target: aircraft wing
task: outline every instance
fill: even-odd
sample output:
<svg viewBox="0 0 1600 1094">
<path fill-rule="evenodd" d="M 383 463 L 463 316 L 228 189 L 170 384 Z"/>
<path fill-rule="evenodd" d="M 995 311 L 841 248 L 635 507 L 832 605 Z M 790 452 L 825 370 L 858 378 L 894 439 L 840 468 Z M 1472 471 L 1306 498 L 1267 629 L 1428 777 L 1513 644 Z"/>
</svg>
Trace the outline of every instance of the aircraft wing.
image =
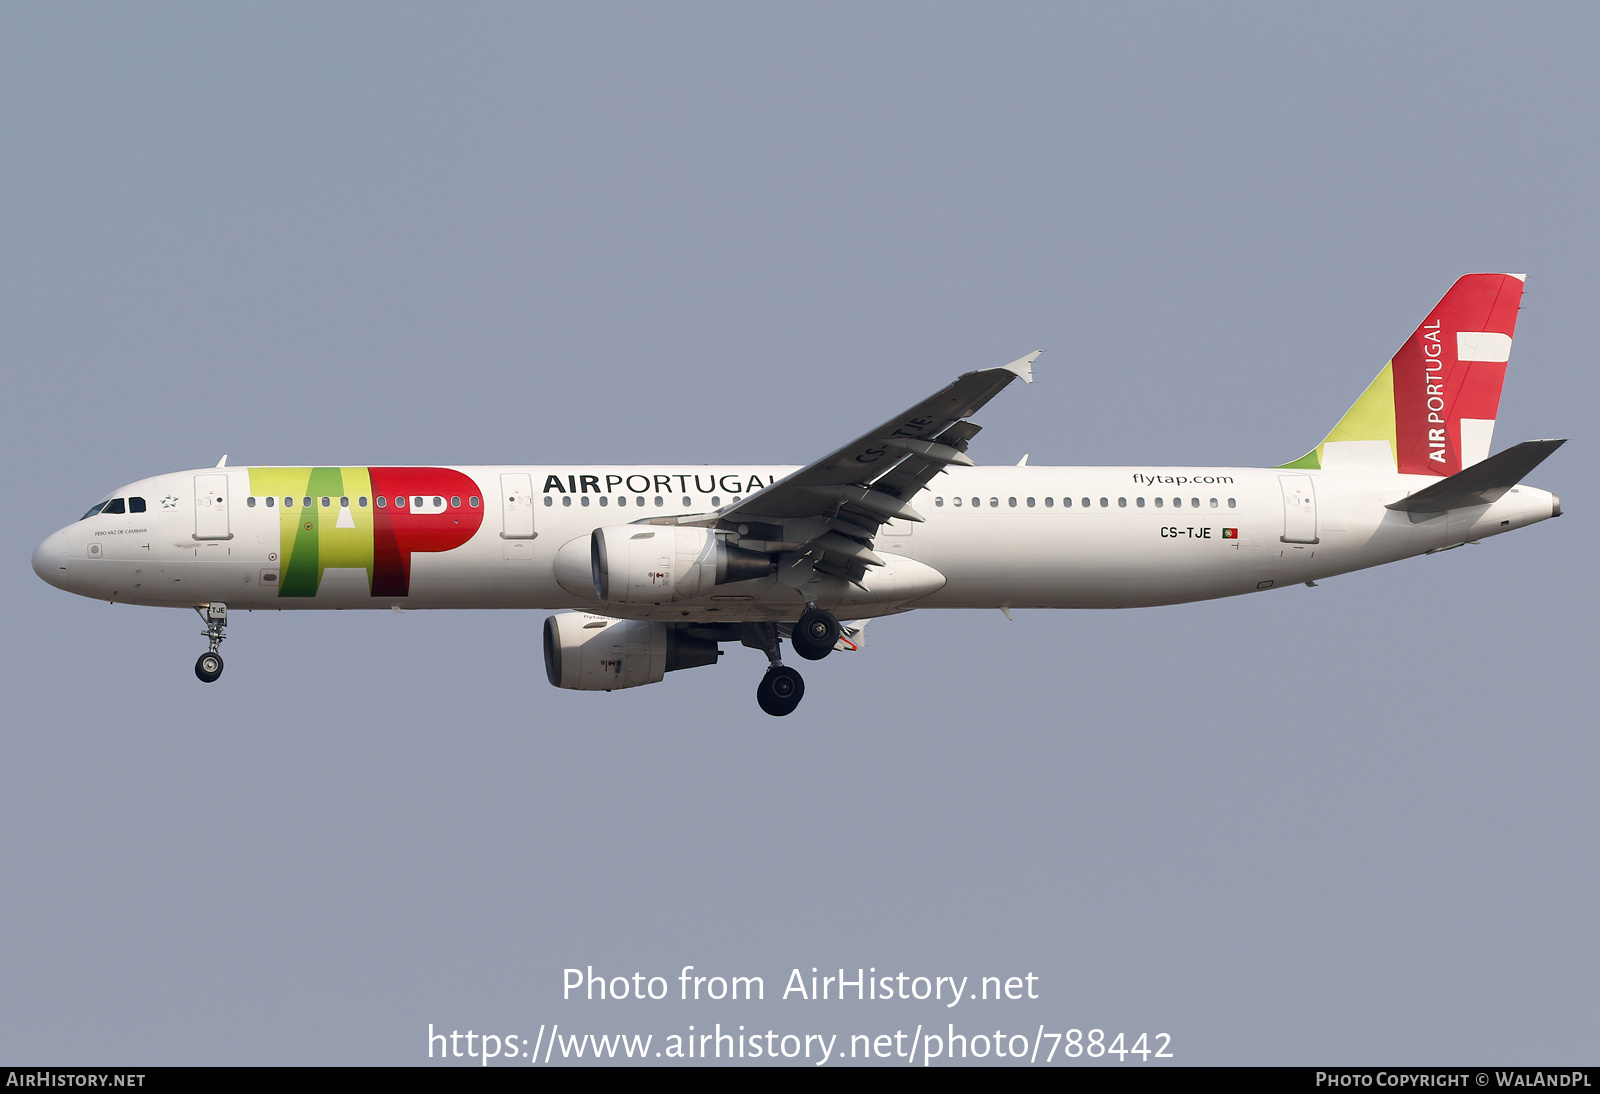
<svg viewBox="0 0 1600 1094">
<path fill-rule="evenodd" d="M 799 550 L 811 555 L 817 568 L 859 583 L 867 567 L 883 564 L 871 549 L 876 531 L 892 518 L 920 522 L 924 519 L 908 502 L 948 465 L 973 466 L 964 451 L 981 427 L 967 420 L 1017 378 L 1032 383 L 1032 365 L 1040 350 L 1007 365 L 966 373 L 936 393 L 845 446 L 717 514 L 715 526 L 737 532 L 751 546 L 764 542 L 766 550 Z"/>
</svg>

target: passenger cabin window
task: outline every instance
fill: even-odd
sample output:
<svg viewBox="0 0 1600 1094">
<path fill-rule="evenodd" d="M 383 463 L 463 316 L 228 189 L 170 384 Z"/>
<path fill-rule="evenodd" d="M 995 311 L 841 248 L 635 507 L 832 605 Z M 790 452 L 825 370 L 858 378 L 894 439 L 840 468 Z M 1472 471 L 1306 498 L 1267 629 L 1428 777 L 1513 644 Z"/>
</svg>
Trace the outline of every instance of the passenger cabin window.
<svg viewBox="0 0 1600 1094">
<path fill-rule="evenodd" d="M 944 499 L 941 497 L 935 497 L 935 507 L 944 507 Z"/>
<path fill-rule="evenodd" d="M 1008 500 L 1009 507 L 1016 507 L 1018 503 L 1016 497 L 1010 497 Z"/>
<path fill-rule="evenodd" d="M 360 507 L 367 507 L 368 501 L 367 496 L 360 496 L 358 499 L 358 503 Z"/>
<path fill-rule="evenodd" d="M 349 508 L 349 498 L 346 496 L 341 496 L 339 500 L 341 508 Z"/>
<path fill-rule="evenodd" d="M 1054 507 L 1054 497 L 1046 497 L 1044 503 L 1045 507 L 1049 508 Z M 1066 500 L 1070 502 L 1070 498 Z"/>
<path fill-rule="evenodd" d="M 1091 505 L 1091 499 L 1087 497 L 1081 498 L 1081 504 L 1083 508 L 1089 508 Z"/>
<path fill-rule="evenodd" d="M 954 507 L 962 507 L 962 499 L 959 497 L 953 497 L 952 502 Z"/>
<path fill-rule="evenodd" d="M 1033 497 L 1029 497 L 1025 500 L 1028 507 L 1035 507 L 1035 500 Z"/>
<path fill-rule="evenodd" d="M 548 507 L 553 506 L 554 502 L 552 497 L 547 494 L 544 498 L 544 505 Z"/>
<path fill-rule="evenodd" d="M 302 500 L 302 506 L 308 508 L 313 506 L 313 499 L 310 497 L 304 497 Z"/>
<path fill-rule="evenodd" d="M 590 506 L 590 499 L 588 495 L 583 495 L 581 498 L 581 505 L 585 507 Z"/>
<path fill-rule="evenodd" d="M 106 514 L 111 514 L 120 515 L 125 513 L 125 500 L 121 498 L 117 498 L 106 503 L 102 512 Z"/>
<path fill-rule="evenodd" d="M 1156 508 L 1160 508 L 1164 507 L 1164 498 L 1160 497 L 1156 497 L 1154 500 L 1154 504 Z"/>
<path fill-rule="evenodd" d="M 598 498 L 600 506 L 605 507 L 609 504 L 608 498 L 606 495 L 602 495 Z"/>
<path fill-rule="evenodd" d="M 1136 500 L 1136 505 L 1141 508 L 1145 507 L 1145 499 L 1142 497 L 1138 497 Z"/>
<path fill-rule="evenodd" d="M 572 504 L 571 497 L 567 495 L 563 495 L 562 500 L 563 506 L 569 506 Z"/>
<path fill-rule="evenodd" d="M 1122 508 L 1127 508 L 1127 499 L 1124 497 L 1118 497 L 1118 506 Z"/>
<path fill-rule="evenodd" d="M 275 506 L 275 496 L 269 496 L 264 499 L 266 507 L 271 508 Z"/>
<path fill-rule="evenodd" d="M 469 503 L 470 507 L 475 508 L 479 507 L 480 501 L 477 496 L 469 496 Z"/>
<path fill-rule="evenodd" d="M 1236 508 L 1236 500 L 1231 497 L 1227 499 L 1228 507 L 1231 508 Z"/>
<path fill-rule="evenodd" d="M 1105 497 L 1101 497 L 1099 500 L 1100 507 L 1104 508 L 1109 506 L 1109 500 Z"/>
<path fill-rule="evenodd" d="M 1217 498 L 1214 497 L 1209 499 L 1209 503 L 1211 508 L 1217 508 L 1219 504 Z"/>
<path fill-rule="evenodd" d="M 381 495 L 375 497 L 376 506 L 379 508 L 387 508 L 387 502 L 386 497 Z"/>
<path fill-rule="evenodd" d="M 248 496 L 246 503 L 247 507 L 254 508 L 257 503 L 255 496 Z"/>
</svg>

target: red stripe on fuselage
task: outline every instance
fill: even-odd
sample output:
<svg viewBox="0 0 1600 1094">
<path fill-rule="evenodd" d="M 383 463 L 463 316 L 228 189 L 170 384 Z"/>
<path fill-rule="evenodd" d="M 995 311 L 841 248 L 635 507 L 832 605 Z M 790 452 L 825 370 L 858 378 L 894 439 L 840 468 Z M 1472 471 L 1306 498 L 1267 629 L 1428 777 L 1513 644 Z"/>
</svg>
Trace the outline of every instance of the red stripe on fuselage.
<svg viewBox="0 0 1600 1094">
<path fill-rule="evenodd" d="M 369 471 L 374 494 L 383 498 L 385 504 L 374 509 L 374 569 L 371 596 L 403 597 L 408 595 L 412 554 L 449 551 L 469 541 L 481 526 L 484 512 L 482 492 L 469 476 L 451 469 L 424 467 L 370 467 Z M 411 499 L 417 496 L 445 498 L 446 506 L 442 513 L 413 513 Z M 452 497 L 461 499 L 458 507 L 448 504 Z M 397 499 L 404 499 L 405 505 L 396 504 Z M 475 497 L 480 505 L 470 504 Z"/>
</svg>

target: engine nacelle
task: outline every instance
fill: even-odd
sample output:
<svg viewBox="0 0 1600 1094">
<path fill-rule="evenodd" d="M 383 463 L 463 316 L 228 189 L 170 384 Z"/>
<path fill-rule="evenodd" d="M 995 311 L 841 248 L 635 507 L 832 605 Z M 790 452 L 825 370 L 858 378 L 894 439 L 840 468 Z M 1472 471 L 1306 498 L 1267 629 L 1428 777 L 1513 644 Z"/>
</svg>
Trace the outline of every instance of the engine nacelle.
<svg viewBox="0 0 1600 1094">
<path fill-rule="evenodd" d="M 715 640 L 689 635 L 681 625 L 622 620 L 580 612 L 551 615 L 545 622 L 543 637 L 544 656 L 549 682 L 558 687 L 579 690 L 616 690 L 660 681 L 666 672 L 716 663 L 720 652 Z"/>
<path fill-rule="evenodd" d="M 603 601 L 621 604 L 657 604 L 708 596 L 716 585 L 766 576 L 774 568 L 769 556 L 731 546 L 709 529 L 700 527 L 627 525 L 596 528 L 591 536 L 591 565 L 595 594 Z"/>
</svg>

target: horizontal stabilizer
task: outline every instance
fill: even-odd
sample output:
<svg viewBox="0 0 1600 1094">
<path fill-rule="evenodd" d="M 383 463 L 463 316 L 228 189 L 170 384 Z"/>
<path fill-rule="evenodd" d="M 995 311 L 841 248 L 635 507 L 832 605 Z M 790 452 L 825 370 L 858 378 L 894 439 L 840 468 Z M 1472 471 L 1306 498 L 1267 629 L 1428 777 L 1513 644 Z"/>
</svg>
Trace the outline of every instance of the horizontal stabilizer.
<svg viewBox="0 0 1600 1094">
<path fill-rule="evenodd" d="M 1388 509 L 1414 514 L 1413 521 L 1458 508 L 1493 503 L 1513 487 L 1564 443 L 1565 438 L 1525 441 L 1441 480 L 1407 497 L 1387 505 Z"/>
</svg>

